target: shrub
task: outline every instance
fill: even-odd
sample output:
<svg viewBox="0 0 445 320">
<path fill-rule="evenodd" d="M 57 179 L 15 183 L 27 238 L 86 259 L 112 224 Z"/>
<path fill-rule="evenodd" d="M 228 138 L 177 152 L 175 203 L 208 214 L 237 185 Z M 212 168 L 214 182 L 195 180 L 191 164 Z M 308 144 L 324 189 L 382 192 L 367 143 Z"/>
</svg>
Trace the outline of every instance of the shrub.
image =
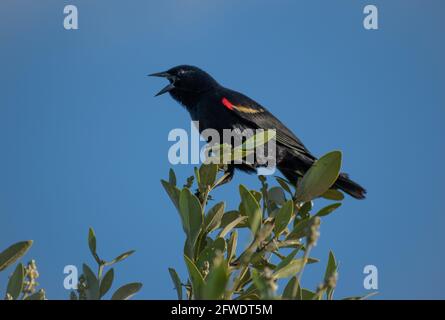
<svg viewBox="0 0 445 320">
<path fill-rule="evenodd" d="M 311 250 L 317 243 L 322 219 L 340 207 L 344 196 L 340 191 L 331 188 L 339 175 L 341 164 L 341 152 L 334 151 L 318 159 L 295 186 L 284 179 L 275 176 L 277 185 L 271 186 L 265 176 L 259 176 L 259 190 L 251 190 L 243 185 L 239 186 L 240 204 L 233 210 L 226 210 L 226 202 L 219 202 L 210 206 L 211 192 L 224 183 L 227 176 L 225 165 L 204 164 L 191 175 L 182 187 L 178 187 L 175 173 L 171 168 L 168 181 L 161 180 L 163 186 L 178 212 L 186 238 L 183 253 L 184 261 L 188 271 L 188 278 L 184 283 L 173 268 L 168 268 L 179 299 L 245 299 L 332 300 L 337 282 L 338 264 L 333 253 L 329 251 L 325 272 L 316 290 L 301 288 L 301 279 L 306 266 L 320 261 L 310 256 Z M 134 254 L 133 250 L 124 253 L 110 261 L 102 260 L 97 251 L 97 241 L 94 230 L 90 228 L 88 235 L 89 249 L 97 265 L 97 274 L 87 264 L 83 264 L 83 273 L 79 278 L 77 289 L 69 294 L 71 300 L 101 300 L 112 287 L 115 277 L 113 265 Z M 31 260 L 26 266 L 19 262 L 10 277 L 6 289 L 5 300 L 46 300 L 44 289 L 37 290 L 38 284 L 36 280 L 39 276 L 35 261 Z M 0 253 L 0 272 L 15 264 L 32 246 L 32 241 L 17 242 Z M 142 283 L 134 282 L 122 286 L 111 295 L 112 300 L 129 299 L 141 289 Z M 314 212 L 313 201 L 320 197 L 336 202 Z M 242 228 L 250 235 L 248 243 L 239 250 L 238 235 Z M 287 279 L 286 285 L 280 291 L 276 282 L 281 279 Z M 231 153 L 242 158 L 247 154 L 244 149 Z M 346 299 L 362 299 L 367 297 L 352 297 Z"/>
<path fill-rule="evenodd" d="M 344 197 L 341 192 L 330 188 L 338 177 L 341 165 L 341 152 L 334 151 L 317 160 L 296 186 L 281 178 L 276 177 L 277 186 L 270 187 L 268 182 L 264 176 L 259 176 L 260 186 L 259 190 L 250 190 L 243 185 L 239 186 L 240 204 L 235 210 L 226 210 L 225 202 L 219 202 L 210 207 L 211 192 L 221 184 L 225 177 L 223 165 L 205 164 L 195 170 L 194 176 L 189 177 L 183 187 L 178 187 L 174 171 L 170 170 L 168 181 L 162 180 L 162 184 L 178 212 L 186 238 L 183 255 L 188 272 L 188 278 L 184 283 L 173 268 L 168 268 L 179 299 L 284 299 L 307 300 L 332 299 L 337 282 L 338 265 L 333 252 L 329 252 L 325 273 L 318 287 L 313 291 L 300 286 L 303 271 L 307 264 L 319 262 L 310 256 L 311 249 L 315 246 L 318 239 L 321 220 L 339 207 Z M 244 227 L 250 234 L 250 240 L 243 251 L 238 249 L 238 231 Z M 336 201 L 314 213 L 312 201 L 319 197 Z M 283 290 L 278 290 L 277 281 L 285 278 L 289 279 Z M 277 257 L 278 263 L 273 263 L 273 256 Z M 192 192 L 194 187 L 198 188 L 196 193 Z"/>
<path fill-rule="evenodd" d="M 122 254 L 110 261 L 106 261 L 100 258 L 97 252 L 97 240 L 93 229 L 90 227 L 88 237 L 88 244 L 92 255 L 97 264 L 97 274 L 95 274 L 87 264 L 83 264 L 83 273 L 79 278 L 77 289 L 70 293 L 70 300 L 98 300 L 103 298 L 111 288 L 115 278 L 113 265 L 127 258 L 134 253 L 134 250 L 129 251 Z M 37 290 L 38 283 L 35 281 L 39 276 L 35 261 L 31 260 L 25 267 L 22 263 L 18 263 L 8 282 L 5 295 L 5 300 L 46 300 L 46 295 L 43 289 Z M 9 247 L 0 253 L 0 271 L 4 271 L 16 262 L 29 250 L 32 245 L 33 241 L 21 241 Z M 125 300 L 130 298 L 139 291 L 142 286 L 141 283 L 136 282 L 124 285 L 117 289 L 110 298 L 113 300 Z M 106 273 L 104 268 L 109 268 Z"/>
</svg>

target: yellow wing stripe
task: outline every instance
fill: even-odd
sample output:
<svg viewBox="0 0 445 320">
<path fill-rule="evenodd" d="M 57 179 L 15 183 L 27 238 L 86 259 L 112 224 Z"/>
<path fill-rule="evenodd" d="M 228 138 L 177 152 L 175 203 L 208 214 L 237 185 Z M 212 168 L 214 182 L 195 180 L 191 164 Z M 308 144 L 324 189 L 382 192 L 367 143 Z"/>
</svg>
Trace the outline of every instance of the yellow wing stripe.
<svg viewBox="0 0 445 320">
<path fill-rule="evenodd" d="M 242 106 L 235 106 L 234 104 L 233 108 L 234 108 L 238 111 L 243 113 L 252 114 L 261 113 L 265 111 L 262 109 L 256 109 L 248 107 Z"/>
</svg>

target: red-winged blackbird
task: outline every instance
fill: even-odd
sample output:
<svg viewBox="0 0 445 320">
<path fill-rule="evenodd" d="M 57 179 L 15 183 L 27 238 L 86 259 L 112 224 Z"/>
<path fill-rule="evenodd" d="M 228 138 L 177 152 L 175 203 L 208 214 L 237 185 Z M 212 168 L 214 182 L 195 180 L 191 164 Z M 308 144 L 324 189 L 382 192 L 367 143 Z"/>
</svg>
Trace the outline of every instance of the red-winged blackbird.
<svg viewBox="0 0 445 320">
<path fill-rule="evenodd" d="M 157 96 L 168 92 L 173 98 L 185 107 L 190 114 L 193 121 L 199 121 L 200 132 L 209 128 L 217 130 L 222 138 L 222 129 L 253 129 L 276 129 L 276 166 L 290 182 L 295 183 L 309 169 L 316 159 L 296 136 L 265 108 L 245 95 L 222 86 L 206 72 L 194 66 L 181 65 L 164 72 L 156 73 L 149 75 L 167 78 L 170 83 L 159 92 Z M 365 199 L 366 190 L 358 184 L 349 179 L 347 174 L 341 173 L 333 186 L 342 190 L 353 197 L 359 199 Z M 253 173 L 256 169 L 256 165 L 239 164 L 229 165 L 229 180 L 233 177 L 234 168 Z"/>
</svg>

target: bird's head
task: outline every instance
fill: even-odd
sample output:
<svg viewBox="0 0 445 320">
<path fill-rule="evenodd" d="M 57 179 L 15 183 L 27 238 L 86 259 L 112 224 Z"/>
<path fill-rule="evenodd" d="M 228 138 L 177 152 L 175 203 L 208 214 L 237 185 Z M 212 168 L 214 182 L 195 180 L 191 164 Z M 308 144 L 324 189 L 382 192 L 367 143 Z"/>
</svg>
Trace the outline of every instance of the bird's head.
<svg viewBox="0 0 445 320">
<path fill-rule="evenodd" d="M 189 100 L 215 87 L 217 83 L 208 73 L 196 67 L 187 65 L 181 65 L 172 68 L 166 71 L 150 74 L 150 76 L 161 77 L 166 78 L 170 83 L 154 96 L 158 96 L 168 92 L 172 95 L 172 97 L 184 104 L 187 105 Z"/>
</svg>

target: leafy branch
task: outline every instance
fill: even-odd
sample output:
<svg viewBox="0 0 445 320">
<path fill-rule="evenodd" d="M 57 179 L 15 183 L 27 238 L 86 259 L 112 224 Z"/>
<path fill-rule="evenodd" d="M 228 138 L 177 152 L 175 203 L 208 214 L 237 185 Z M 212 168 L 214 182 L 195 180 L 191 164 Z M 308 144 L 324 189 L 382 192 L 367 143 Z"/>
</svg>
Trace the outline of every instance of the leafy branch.
<svg viewBox="0 0 445 320">
<path fill-rule="evenodd" d="M 341 166 L 341 152 L 335 150 L 318 159 L 296 186 L 281 178 L 275 177 L 278 186 L 269 187 L 267 179 L 263 176 L 259 176 L 261 186 L 260 191 L 250 190 L 243 185 L 239 186 L 240 203 L 237 209 L 226 211 L 226 204 L 220 201 L 207 210 L 212 192 L 225 177 L 224 165 L 209 163 L 195 169 L 194 176 L 189 177 L 183 187 L 178 187 L 174 170 L 170 170 L 169 179 L 161 182 L 179 214 L 186 237 L 184 248 L 184 259 L 188 272 L 187 282 L 182 281 L 175 269 L 168 268 L 179 299 L 292 299 L 299 300 L 316 299 L 332 299 L 337 282 L 338 264 L 333 253 L 329 253 L 325 274 L 319 286 L 313 291 L 301 287 L 302 276 L 306 265 L 320 261 L 310 256 L 311 250 L 317 243 L 322 219 L 341 206 L 344 195 L 339 191 L 331 188 L 339 174 Z M 247 229 L 251 239 L 243 251 L 238 248 L 238 232 L 242 229 Z M 320 197 L 336 201 L 313 214 L 313 200 Z M 278 290 L 277 280 L 286 278 L 290 279 L 282 291 Z M 196 184 L 197 190 L 195 195 L 191 190 Z M 246 154 L 238 152 L 242 157 Z"/>
<path fill-rule="evenodd" d="M 22 263 L 18 263 L 10 277 L 7 286 L 5 296 L 5 300 L 45 300 L 46 298 L 44 289 L 37 290 L 38 284 L 36 280 L 39 276 L 35 260 L 31 260 L 25 267 Z M 34 242 L 30 240 L 28 241 L 22 241 L 12 245 L 0 253 L 0 271 L 4 271 L 11 266 L 28 252 Z"/>
<path fill-rule="evenodd" d="M 112 288 L 115 277 L 115 273 L 113 265 L 124 260 L 133 254 L 134 250 L 125 252 L 110 261 L 106 261 L 100 258 L 97 252 L 97 240 L 93 229 L 89 228 L 88 243 L 90 251 L 97 264 L 97 271 L 96 275 L 87 264 L 83 264 L 83 274 L 79 277 L 76 290 L 70 293 L 70 300 L 98 300 L 103 298 L 109 291 Z M 5 300 L 46 300 L 46 294 L 43 289 L 37 290 L 38 284 L 36 280 L 39 276 L 35 260 L 31 260 L 25 267 L 21 262 L 17 264 L 13 272 L 9 278 L 5 295 Z M 11 266 L 26 254 L 33 244 L 32 240 L 15 243 L 0 253 L 0 272 L 5 270 Z M 126 284 L 118 288 L 111 296 L 111 300 L 125 300 L 129 299 L 141 289 L 142 284 L 138 282 Z M 109 268 L 105 273 L 105 268 Z"/>
<path fill-rule="evenodd" d="M 117 263 L 122 261 L 132 255 L 136 251 L 132 250 L 123 253 L 119 255 L 111 261 L 106 261 L 100 258 L 97 252 L 97 239 L 94 230 L 90 227 L 88 235 L 88 243 L 90 251 L 97 265 L 97 274 L 94 273 L 88 264 L 84 263 L 83 266 L 83 274 L 80 276 L 76 291 L 72 291 L 70 295 L 70 300 L 101 300 L 109 291 L 114 283 L 115 273 L 114 268 L 110 268 L 104 273 L 106 267 L 110 267 Z M 137 282 L 129 283 L 118 288 L 112 295 L 111 300 L 125 300 L 129 299 L 134 295 L 142 288 L 142 284 Z"/>
</svg>

